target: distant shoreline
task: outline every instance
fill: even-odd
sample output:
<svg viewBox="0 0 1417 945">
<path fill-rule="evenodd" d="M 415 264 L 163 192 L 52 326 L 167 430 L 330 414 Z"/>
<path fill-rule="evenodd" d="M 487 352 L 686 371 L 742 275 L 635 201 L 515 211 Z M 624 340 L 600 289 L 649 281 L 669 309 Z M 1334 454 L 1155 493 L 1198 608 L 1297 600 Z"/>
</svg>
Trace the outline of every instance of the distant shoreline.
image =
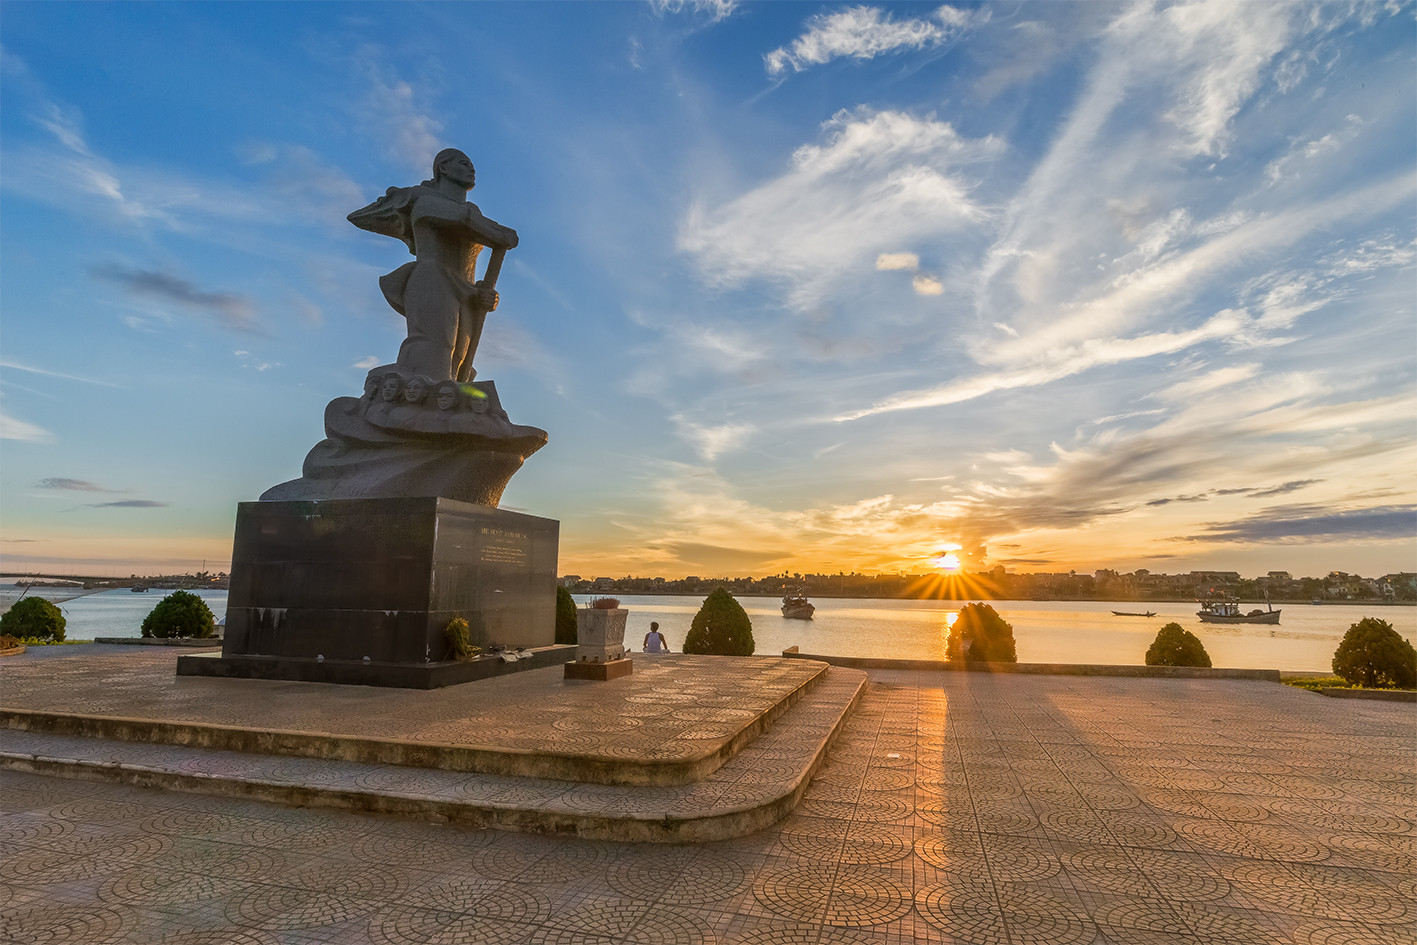
<svg viewBox="0 0 1417 945">
<path fill-rule="evenodd" d="M 1132 598 L 1065 596 L 1015 598 L 983 596 L 946 597 L 942 598 L 826 592 L 813 592 L 806 595 L 810 598 L 872 600 L 934 600 L 943 603 L 965 603 L 974 601 L 1011 602 L 1081 602 L 1140 604 L 1197 603 L 1196 597 L 1146 598 Z M 1393 601 L 1373 599 L 1326 599 L 1316 605 L 1309 599 L 1271 597 L 1268 602 L 1277 605 L 1312 606 L 1417 606 L 1417 601 Z M 647 597 L 678 597 L 706 595 L 718 584 L 691 591 L 678 590 L 664 591 L 630 590 L 613 589 L 592 591 L 575 589 L 567 589 L 574 595 L 586 597 L 626 596 Z M 781 594 L 734 593 L 730 590 L 735 598 L 778 600 Z M 1263 605 L 1267 602 L 1264 598 L 1235 598 L 1239 603 Z"/>
</svg>

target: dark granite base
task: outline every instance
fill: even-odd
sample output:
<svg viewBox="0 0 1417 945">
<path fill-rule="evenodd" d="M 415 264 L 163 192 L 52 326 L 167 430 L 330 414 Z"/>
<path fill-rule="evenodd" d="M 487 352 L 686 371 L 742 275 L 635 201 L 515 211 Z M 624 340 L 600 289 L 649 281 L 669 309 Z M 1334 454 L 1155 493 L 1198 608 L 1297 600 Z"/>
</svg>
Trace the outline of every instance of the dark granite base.
<svg viewBox="0 0 1417 945">
<path fill-rule="evenodd" d="M 633 671 L 633 661 L 627 658 L 600 663 L 574 661 L 565 663 L 564 679 L 605 681 L 631 675 Z"/>
<path fill-rule="evenodd" d="M 470 642 L 485 649 L 545 647 L 554 642 L 558 522 L 533 516 L 440 498 L 321 500 L 317 501 L 262 501 L 238 505 L 223 658 L 266 657 L 391 665 L 441 663 L 453 658 L 444 630 L 455 617 L 467 620 Z"/>
<path fill-rule="evenodd" d="M 554 645 L 527 650 L 528 655 L 513 661 L 504 661 L 501 657 L 487 656 L 468 661 L 450 661 L 422 664 L 244 655 L 240 656 L 180 656 L 177 661 L 177 675 L 328 683 L 416 689 L 433 689 L 557 665 L 575 652 L 575 645 Z"/>
</svg>

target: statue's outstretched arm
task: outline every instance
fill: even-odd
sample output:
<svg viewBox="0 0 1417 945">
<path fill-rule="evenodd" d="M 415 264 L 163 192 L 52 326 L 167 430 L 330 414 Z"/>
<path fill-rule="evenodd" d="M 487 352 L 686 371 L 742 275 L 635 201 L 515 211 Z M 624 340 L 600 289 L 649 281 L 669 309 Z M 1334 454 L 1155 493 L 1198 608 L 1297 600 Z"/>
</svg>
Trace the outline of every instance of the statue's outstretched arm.
<svg viewBox="0 0 1417 945">
<path fill-rule="evenodd" d="M 464 223 L 480 243 L 490 247 L 506 250 L 515 248 L 519 241 L 516 231 L 485 217 L 476 205 L 469 203 L 464 212 Z"/>
</svg>

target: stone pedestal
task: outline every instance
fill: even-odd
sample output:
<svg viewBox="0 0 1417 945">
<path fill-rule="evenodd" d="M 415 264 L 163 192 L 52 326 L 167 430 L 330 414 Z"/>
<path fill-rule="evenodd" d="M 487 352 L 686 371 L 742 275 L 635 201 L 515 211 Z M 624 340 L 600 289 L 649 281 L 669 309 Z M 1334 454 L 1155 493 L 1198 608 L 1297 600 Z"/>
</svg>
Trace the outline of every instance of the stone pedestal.
<svg viewBox="0 0 1417 945">
<path fill-rule="evenodd" d="M 221 657 L 182 657 L 178 674 L 293 679 L 428 688 L 486 674 L 486 667 L 453 661 L 444 629 L 455 616 L 468 620 L 471 642 L 486 649 L 492 645 L 540 650 L 553 647 L 558 530 L 556 521 L 443 498 L 377 498 L 317 501 L 264 501 L 239 504 L 226 628 Z M 543 659 L 501 664 L 509 669 L 551 664 L 545 660 L 570 648 L 548 649 Z"/>
<path fill-rule="evenodd" d="M 577 610 L 577 637 L 576 660 L 565 665 L 565 679 L 592 679 L 602 681 L 632 674 L 632 661 L 624 656 L 624 635 L 628 611 L 624 609 L 581 608 Z"/>
</svg>

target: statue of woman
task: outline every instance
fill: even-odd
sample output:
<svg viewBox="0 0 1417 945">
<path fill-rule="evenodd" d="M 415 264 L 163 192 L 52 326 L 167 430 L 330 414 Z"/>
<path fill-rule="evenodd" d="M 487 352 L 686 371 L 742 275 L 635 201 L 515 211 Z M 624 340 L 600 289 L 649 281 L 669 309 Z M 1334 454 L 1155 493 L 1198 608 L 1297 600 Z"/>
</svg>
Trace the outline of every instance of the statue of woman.
<svg viewBox="0 0 1417 945">
<path fill-rule="evenodd" d="M 380 285 L 391 306 L 406 317 L 408 334 L 399 351 L 397 365 L 403 373 L 467 382 L 476 376 L 472 364 L 486 314 L 497 306 L 495 282 L 504 252 L 519 245 L 516 232 L 483 216 L 477 206 L 466 201 L 466 193 L 475 186 L 475 170 L 467 155 L 455 149 L 444 149 L 433 159 L 433 178 L 411 188 L 389 188 L 385 196 L 348 216 L 349 221 L 360 228 L 402 240 L 416 259 L 380 278 Z M 495 250 L 483 282 L 474 281 L 476 259 L 484 245 Z"/>
</svg>

